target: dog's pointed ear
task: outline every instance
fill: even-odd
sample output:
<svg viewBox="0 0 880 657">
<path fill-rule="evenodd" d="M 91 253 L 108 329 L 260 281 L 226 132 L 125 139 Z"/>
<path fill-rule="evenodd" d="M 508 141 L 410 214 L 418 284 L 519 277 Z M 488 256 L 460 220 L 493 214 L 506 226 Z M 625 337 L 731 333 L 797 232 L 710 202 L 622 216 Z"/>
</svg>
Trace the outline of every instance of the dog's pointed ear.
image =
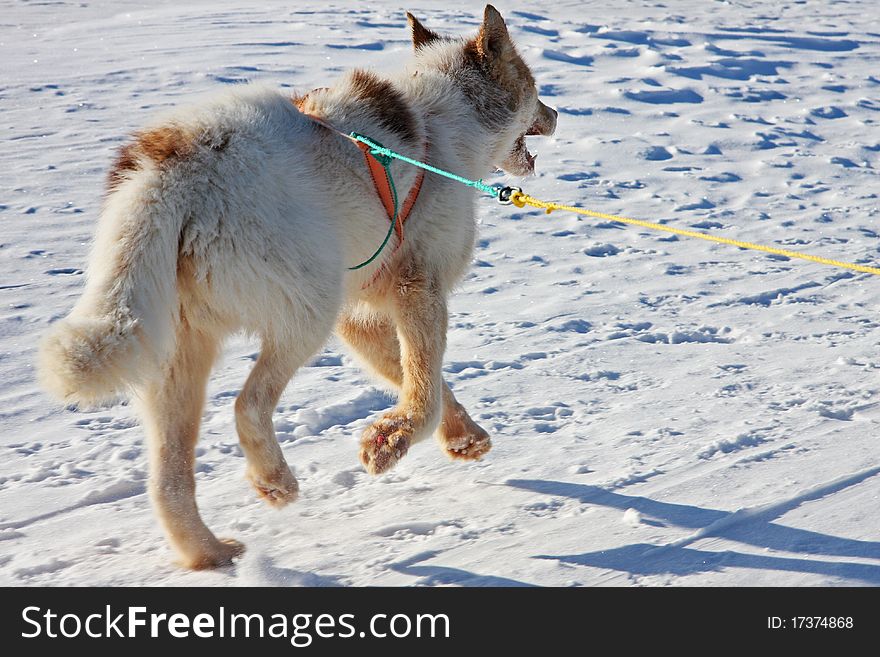
<svg viewBox="0 0 880 657">
<path fill-rule="evenodd" d="M 406 11 L 406 15 L 411 32 L 414 49 L 419 50 L 420 48 L 441 38 L 438 34 L 423 26 L 419 20 L 415 16 Z"/>
<path fill-rule="evenodd" d="M 497 57 L 503 54 L 510 45 L 510 37 L 504 19 L 495 7 L 487 4 L 484 11 L 484 18 L 477 37 L 477 48 L 484 57 Z"/>
</svg>

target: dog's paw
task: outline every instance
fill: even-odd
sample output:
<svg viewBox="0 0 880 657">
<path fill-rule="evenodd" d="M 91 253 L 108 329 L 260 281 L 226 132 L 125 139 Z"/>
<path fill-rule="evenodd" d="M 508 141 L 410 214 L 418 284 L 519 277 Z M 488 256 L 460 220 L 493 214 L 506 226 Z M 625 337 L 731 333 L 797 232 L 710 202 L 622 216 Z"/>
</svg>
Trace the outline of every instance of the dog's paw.
<svg viewBox="0 0 880 657">
<path fill-rule="evenodd" d="M 395 415 L 387 415 L 366 429 L 361 440 L 360 459 L 369 474 L 380 474 L 392 468 L 407 452 L 412 442 L 413 427 L 411 420 Z"/>
<path fill-rule="evenodd" d="M 454 459 L 469 460 L 478 460 L 491 450 L 492 445 L 491 440 L 487 432 L 478 427 L 480 433 L 474 433 L 460 436 L 453 440 L 447 440 L 444 449 L 449 457 Z"/>
<path fill-rule="evenodd" d="M 271 473 L 258 473 L 252 470 L 248 470 L 247 477 L 261 498 L 270 505 L 279 508 L 297 500 L 299 488 L 298 483 L 288 466 L 285 464 Z"/>
<path fill-rule="evenodd" d="M 490 451 L 492 444 L 489 434 L 471 419 L 463 408 L 459 407 L 453 412 L 444 417 L 437 434 L 441 446 L 450 458 L 465 460 L 477 460 Z"/>
<path fill-rule="evenodd" d="M 226 538 L 214 540 L 210 546 L 206 546 L 205 550 L 199 554 L 185 559 L 183 565 L 188 568 L 195 570 L 201 570 L 218 568 L 232 565 L 234 559 L 244 553 L 246 547 L 242 543 L 233 539 Z"/>
</svg>

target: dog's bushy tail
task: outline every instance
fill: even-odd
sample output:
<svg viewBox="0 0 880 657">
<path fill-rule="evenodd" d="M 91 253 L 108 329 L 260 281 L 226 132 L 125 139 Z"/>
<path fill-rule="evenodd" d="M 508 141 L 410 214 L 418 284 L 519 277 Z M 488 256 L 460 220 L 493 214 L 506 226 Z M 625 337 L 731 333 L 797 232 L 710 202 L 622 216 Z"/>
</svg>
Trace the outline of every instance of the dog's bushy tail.
<svg viewBox="0 0 880 657">
<path fill-rule="evenodd" d="M 38 361 L 38 377 L 42 386 L 65 403 L 90 406 L 110 400 L 134 386 L 156 378 L 173 353 L 179 313 L 177 285 L 177 263 L 182 217 L 144 178 L 130 180 L 109 196 L 98 225 L 97 235 L 89 263 L 85 290 L 68 317 L 56 323 L 41 342 Z"/>
</svg>

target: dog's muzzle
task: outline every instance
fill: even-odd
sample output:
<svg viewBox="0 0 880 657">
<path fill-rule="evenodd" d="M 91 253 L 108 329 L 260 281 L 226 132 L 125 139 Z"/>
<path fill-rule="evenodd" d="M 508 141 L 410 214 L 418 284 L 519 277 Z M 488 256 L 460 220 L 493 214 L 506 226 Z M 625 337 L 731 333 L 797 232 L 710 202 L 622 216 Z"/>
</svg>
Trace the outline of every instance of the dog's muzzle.
<svg viewBox="0 0 880 657">
<path fill-rule="evenodd" d="M 539 109 L 537 117 L 526 133 L 527 136 L 552 136 L 556 129 L 558 114 L 556 110 L 545 105 L 543 102 L 539 101 Z"/>
</svg>

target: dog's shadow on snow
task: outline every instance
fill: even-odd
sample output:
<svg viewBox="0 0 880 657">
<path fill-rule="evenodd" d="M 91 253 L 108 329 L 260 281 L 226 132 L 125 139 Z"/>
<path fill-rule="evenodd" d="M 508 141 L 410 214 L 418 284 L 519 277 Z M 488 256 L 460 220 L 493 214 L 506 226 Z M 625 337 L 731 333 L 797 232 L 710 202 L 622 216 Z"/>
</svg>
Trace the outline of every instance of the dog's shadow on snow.
<svg viewBox="0 0 880 657">
<path fill-rule="evenodd" d="M 804 554 L 880 560 L 880 543 L 840 537 L 783 525 L 772 521 L 807 501 L 820 498 L 861 482 L 880 473 L 880 468 L 874 468 L 765 508 L 738 514 L 715 509 L 657 501 L 645 497 L 626 495 L 596 486 L 545 480 L 509 480 L 507 484 L 515 488 L 549 495 L 573 498 L 585 503 L 625 510 L 632 508 L 651 519 L 692 531 L 691 536 L 667 545 L 632 544 L 588 553 L 564 555 L 536 555 L 536 558 L 556 560 L 563 563 L 615 570 L 636 575 L 687 575 L 729 568 L 748 568 L 809 573 L 856 580 L 873 585 L 880 585 L 880 561 L 876 564 L 851 561 L 827 561 L 811 558 L 795 558 L 724 550 L 718 551 L 700 550 L 686 545 L 702 538 L 721 538 L 765 549 Z"/>
<path fill-rule="evenodd" d="M 323 575 L 293 569 L 277 565 L 274 559 L 259 551 L 252 553 L 246 552 L 244 557 L 236 566 L 235 575 L 240 578 L 241 583 L 246 586 L 299 587 L 339 587 L 344 586 L 348 583 L 344 578 L 333 575 Z"/>
<path fill-rule="evenodd" d="M 535 585 L 513 579 L 489 575 L 482 575 L 461 569 L 434 565 L 417 565 L 439 555 L 438 551 L 426 551 L 413 556 L 405 560 L 390 565 L 391 569 L 400 573 L 421 578 L 417 584 L 424 586 L 431 586 L 455 584 L 460 586 L 479 587 L 534 587 Z"/>
<path fill-rule="evenodd" d="M 454 585 L 477 587 L 530 587 L 535 585 L 513 579 L 488 575 L 482 575 L 462 569 L 433 565 L 425 565 L 420 563 L 439 556 L 440 551 L 426 551 L 389 565 L 390 569 L 396 572 L 418 578 L 418 586 Z M 243 585 L 250 586 L 300 587 L 338 587 L 351 585 L 347 578 L 330 575 L 320 575 L 278 566 L 272 558 L 258 552 L 254 554 L 245 556 L 234 574 L 241 578 Z"/>
</svg>

